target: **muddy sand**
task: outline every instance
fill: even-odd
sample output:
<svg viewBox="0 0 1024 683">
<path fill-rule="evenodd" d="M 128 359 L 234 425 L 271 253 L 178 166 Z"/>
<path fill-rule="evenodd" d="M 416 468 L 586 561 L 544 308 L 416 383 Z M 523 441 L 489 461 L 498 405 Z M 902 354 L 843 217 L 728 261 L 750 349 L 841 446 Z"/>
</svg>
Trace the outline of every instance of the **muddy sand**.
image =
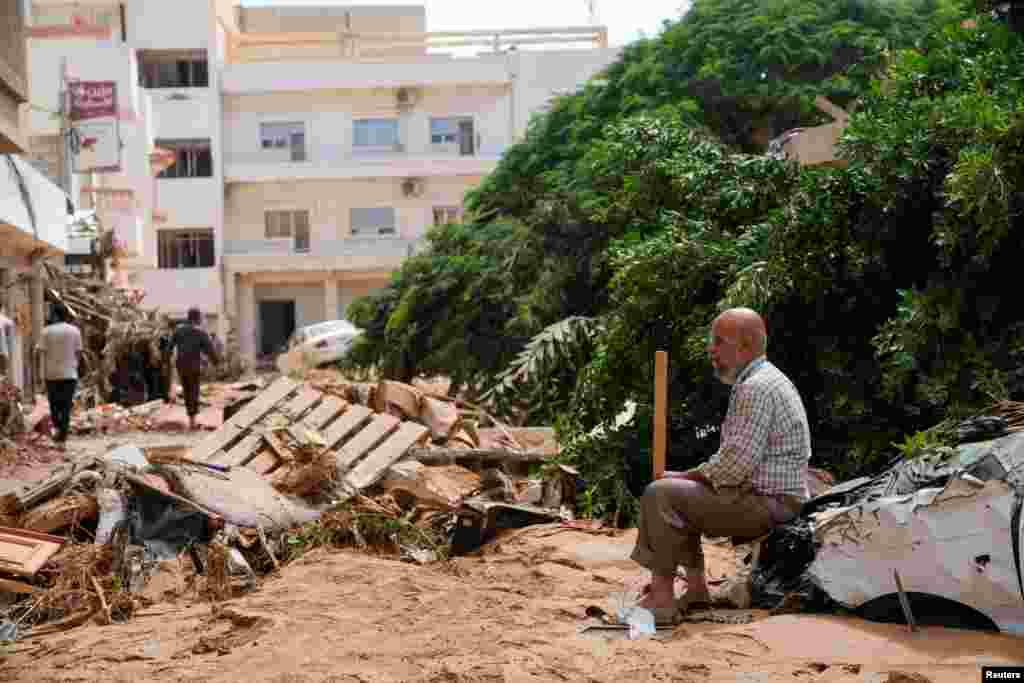
<svg viewBox="0 0 1024 683">
<path fill-rule="evenodd" d="M 844 682 L 888 681 L 906 683 L 979 681 L 982 665 L 1024 664 L 1024 639 L 1000 635 L 928 627 L 911 635 L 905 626 L 877 624 L 834 616 L 756 614 L 751 624 L 682 624 L 664 641 L 607 640 L 578 634 L 588 604 L 607 608 L 609 596 L 642 575 L 627 558 L 636 531 L 610 537 L 545 526 L 511 532 L 479 556 L 458 559 L 446 565 L 419 566 L 351 551 L 315 550 L 264 581 L 259 590 L 214 607 L 185 594 L 145 609 L 128 623 L 109 626 L 89 625 L 60 634 L 22 639 L 0 661 L 0 680 L 43 683 L 60 681 L 342 682 L 500 683 L 657 681 Z M 736 560 L 729 546 L 707 545 L 709 571 L 713 578 L 731 573 Z"/>
</svg>

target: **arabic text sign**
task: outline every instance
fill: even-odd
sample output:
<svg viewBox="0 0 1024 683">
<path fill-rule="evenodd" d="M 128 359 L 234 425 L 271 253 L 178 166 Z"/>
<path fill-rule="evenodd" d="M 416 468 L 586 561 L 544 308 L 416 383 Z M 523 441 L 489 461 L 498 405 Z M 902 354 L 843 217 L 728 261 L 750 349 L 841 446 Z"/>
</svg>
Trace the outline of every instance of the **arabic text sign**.
<svg viewBox="0 0 1024 683">
<path fill-rule="evenodd" d="M 69 84 L 71 123 L 78 133 L 80 148 L 75 158 L 75 171 L 81 173 L 95 171 L 116 172 L 120 170 L 120 141 L 118 125 L 117 91 L 115 81 L 76 81 Z"/>
</svg>

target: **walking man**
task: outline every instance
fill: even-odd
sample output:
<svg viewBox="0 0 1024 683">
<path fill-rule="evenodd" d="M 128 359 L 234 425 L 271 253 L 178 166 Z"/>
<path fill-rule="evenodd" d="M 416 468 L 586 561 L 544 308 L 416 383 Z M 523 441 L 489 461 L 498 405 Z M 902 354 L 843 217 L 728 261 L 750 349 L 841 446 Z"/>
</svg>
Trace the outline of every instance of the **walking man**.
<svg viewBox="0 0 1024 683">
<path fill-rule="evenodd" d="M 176 366 L 181 383 L 191 431 L 196 429 L 196 419 L 199 409 L 199 396 L 202 356 L 204 355 L 214 364 L 219 363 L 219 357 L 208 334 L 199 327 L 201 315 L 197 307 L 188 310 L 187 321 L 176 329 L 171 339 L 169 352 L 177 351 Z"/>
<path fill-rule="evenodd" d="M 65 307 L 59 305 L 54 312 L 55 323 L 43 328 L 40 349 L 44 356 L 44 370 L 51 421 L 56 429 L 55 442 L 63 446 L 67 439 L 74 396 L 78 380 L 78 370 L 82 349 L 82 337 L 78 328 L 69 323 L 69 314 Z"/>
<path fill-rule="evenodd" d="M 710 601 L 701 544 L 701 535 L 755 538 L 796 517 L 808 497 L 807 467 L 811 452 L 810 431 L 803 402 L 792 382 L 766 358 L 767 336 L 763 319 L 751 309 L 739 308 L 724 312 L 714 320 L 707 348 L 718 380 L 732 386 L 728 410 L 721 428 L 720 448 L 706 463 L 685 472 L 665 472 L 662 478 L 650 484 L 642 495 L 639 533 L 632 559 L 653 572 L 649 590 L 639 605 L 652 610 L 658 622 L 672 622 L 682 610 Z M 687 586 L 686 594 L 677 602 L 673 588 L 678 565 L 685 567 Z"/>
</svg>

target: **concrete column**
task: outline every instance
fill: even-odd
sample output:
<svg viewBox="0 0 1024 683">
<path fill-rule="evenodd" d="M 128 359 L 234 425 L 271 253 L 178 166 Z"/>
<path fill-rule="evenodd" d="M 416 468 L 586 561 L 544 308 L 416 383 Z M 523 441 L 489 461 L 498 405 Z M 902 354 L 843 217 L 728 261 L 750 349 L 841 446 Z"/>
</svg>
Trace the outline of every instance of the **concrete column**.
<svg viewBox="0 0 1024 683">
<path fill-rule="evenodd" d="M 244 359 L 250 362 L 255 361 L 257 348 L 256 329 L 256 308 L 253 283 L 240 274 L 235 286 L 238 302 L 238 321 L 240 350 Z"/>
<path fill-rule="evenodd" d="M 330 276 L 324 280 L 324 320 L 333 320 L 340 317 L 338 292 L 339 290 L 339 284 L 337 278 Z"/>
<path fill-rule="evenodd" d="M 221 303 L 221 313 L 218 318 L 218 334 L 221 339 L 226 341 L 232 327 L 238 331 L 238 308 L 235 287 L 235 274 L 225 268 L 221 269 L 221 277 L 223 292 L 223 299 Z"/>
<path fill-rule="evenodd" d="M 43 276 L 43 258 L 37 258 L 32 263 L 32 271 L 30 283 L 30 297 L 32 332 L 30 340 L 32 364 L 31 362 L 26 383 L 32 390 L 32 394 L 43 389 L 43 380 L 41 370 L 40 356 L 36 349 L 40 346 L 45 314 Z"/>
</svg>

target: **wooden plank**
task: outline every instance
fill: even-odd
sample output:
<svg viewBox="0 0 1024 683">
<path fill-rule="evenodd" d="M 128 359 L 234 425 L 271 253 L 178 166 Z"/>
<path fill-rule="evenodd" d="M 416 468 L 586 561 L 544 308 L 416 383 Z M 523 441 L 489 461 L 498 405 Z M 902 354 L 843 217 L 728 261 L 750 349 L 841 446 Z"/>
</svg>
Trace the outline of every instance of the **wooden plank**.
<svg viewBox="0 0 1024 683">
<path fill-rule="evenodd" d="M 400 419 L 388 414 L 377 414 L 369 424 L 338 450 L 336 460 L 339 477 L 347 473 L 357 461 L 372 450 L 389 435 L 399 427 Z"/>
<path fill-rule="evenodd" d="M 298 421 L 306 411 L 321 399 L 322 393 L 307 387 L 303 387 L 294 398 L 283 406 L 278 408 L 277 412 L 281 413 L 293 422 Z"/>
<path fill-rule="evenodd" d="M 192 448 L 191 459 L 199 461 L 208 461 L 213 455 L 232 444 L 243 434 L 244 430 L 262 418 L 295 389 L 297 384 L 286 377 L 281 377 L 253 399 L 218 430 L 201 441 Z"/>
<path fill-rule="evenodd" d="M 40 588 L 23 582 L 2 578 L 0 578 L 0 593 L 32 594 L 41 592 Z"/>
<path fill-rule="evenodd" d="M 395 432 L 376 448 L 364 459 L 349 471 L 345 479 L 350 488 L 357 491 L 363 490 L 377 482 L 389 467 L 403 457 L 412 446 L 426 437 L 429 432 L 428 428 L 419 424 L 405 421 Z"/>
<path fill-rule="evenodd" d="M 425 465 L 437 466 L 468 462 L 493 466 L 500 464 L 528 464 L 545 463 L 554 459 L 558 455 L 541 452 L 523 452 L 494 449 L 469 449 L 435 448 L 422 447 L 409 449 L 408 455 L 409 459 L 414 459 Z"/>
<path fill-rule="evenodd" d="M 207 462 L 218 464 L 224 464 L 232 466 L 241 466 L 248 462 L 253 457 L 263 444 L 263 433 L 251 432 L 225 454 L 219 454 L 214 458 L 208 458 Z"/>
<path fill-rule="evenodd" d="M 345 401 L 335 396 L 325 395 L 323 400 L 319 406 L 302 421 L 315 430 L 322 430 L 327 424 L 337 416 L 345 411 L 348 405 Z"/>
<path fill-rule="evenodd" d="M 47 560 L 59 551 L 64 542 L 63 538 L 33 531 L 4 527 L 0 527 L 0 570 L 14 574 L 31 577 L 38 571 Z"/>
<path fill-rule="evenodd" d="M 273 472 L 280 465 L 280 459 L 269 449 L 260 453 L 245 466 L 254 470 L 261 475 L 265 476 Z"/>
<path fill-rule="evenodd" d="M 347 438 L 366 422 L 367 422 L 372 414 L 371 410 L 363 406 L 351 406 L 340 418 L 329 427 L 324 435 L 326 443 L 326 449 L 333 449 L 338 443 Z"/>
</svg>

